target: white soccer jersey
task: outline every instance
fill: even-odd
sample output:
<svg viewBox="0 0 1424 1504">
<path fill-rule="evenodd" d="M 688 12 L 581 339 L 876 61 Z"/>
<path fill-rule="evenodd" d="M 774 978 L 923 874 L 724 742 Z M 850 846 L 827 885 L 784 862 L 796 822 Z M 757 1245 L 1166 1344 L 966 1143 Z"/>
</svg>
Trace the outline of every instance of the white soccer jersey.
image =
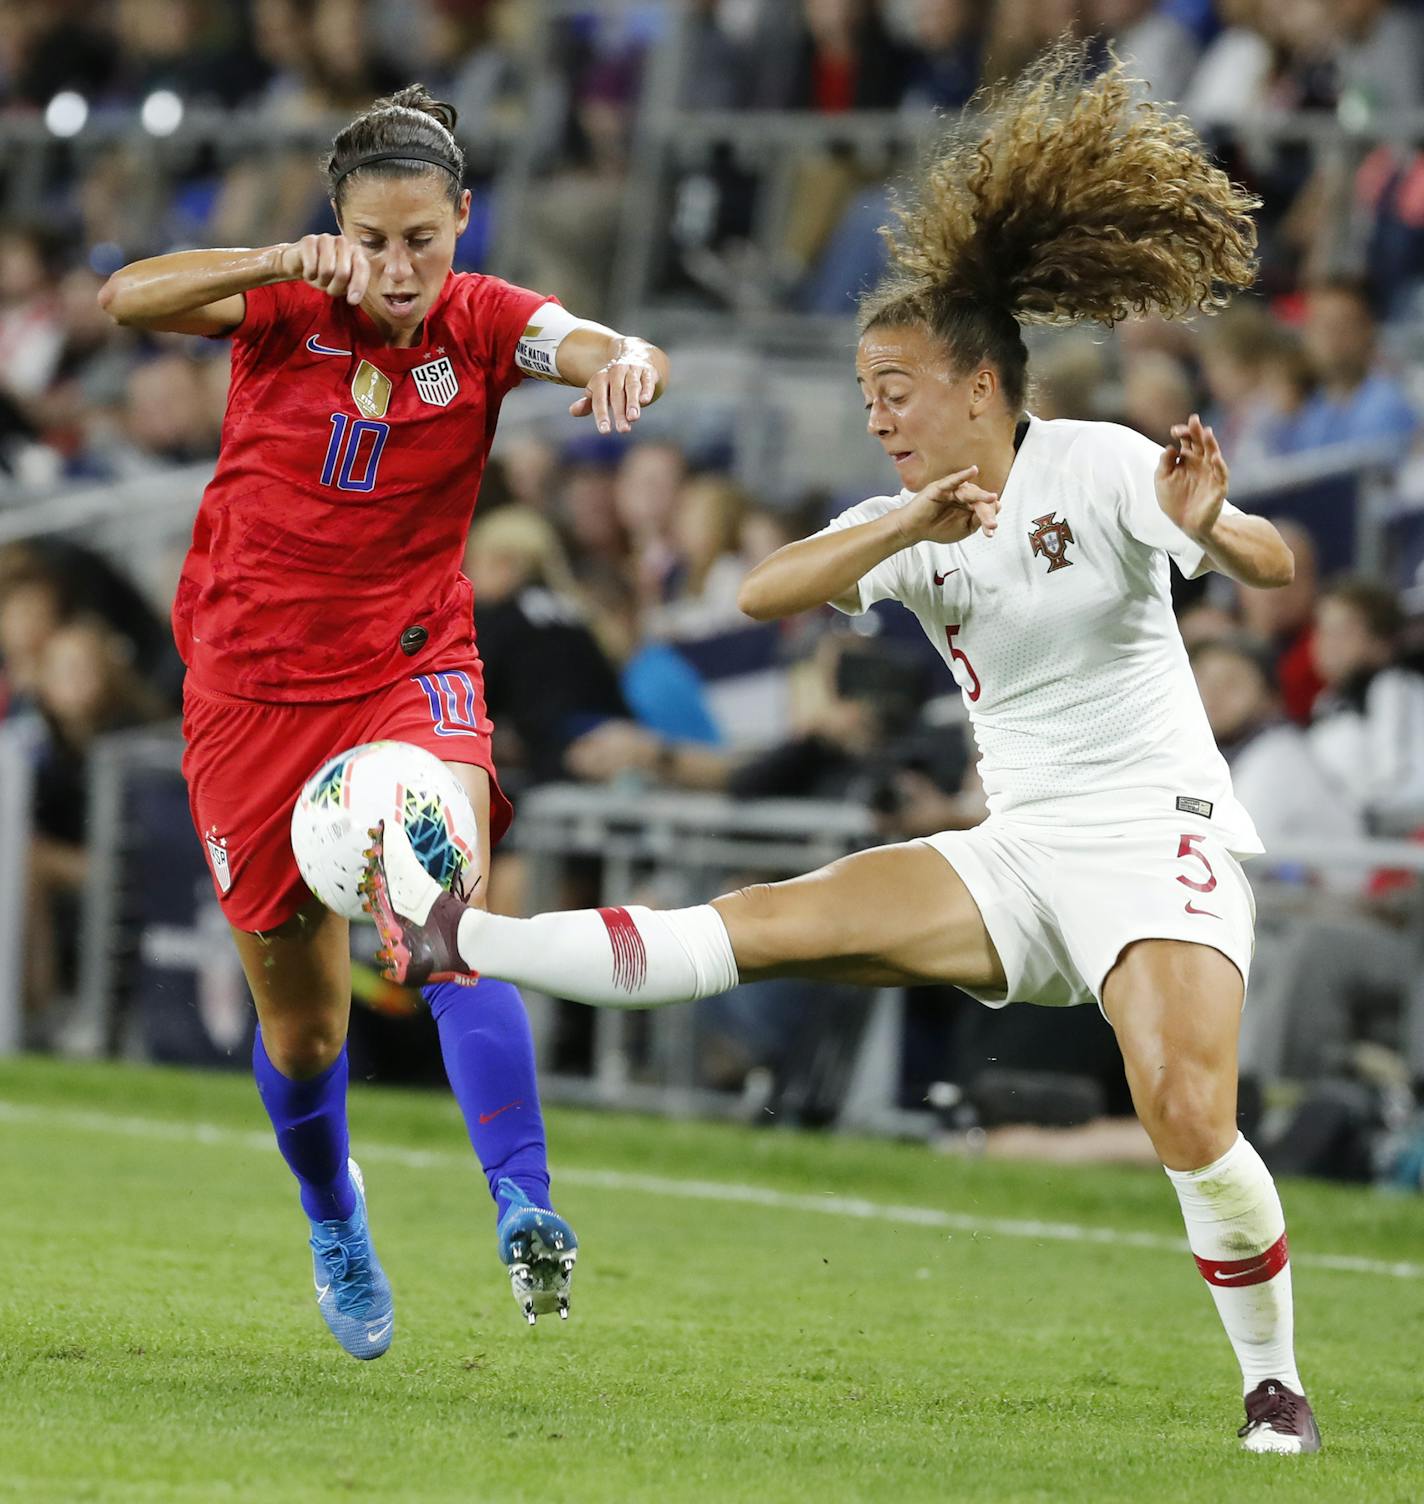
<svg viewBox="0 0 1424 1504">
<path fill-rule="evenodd" d="M 1229 773 L 1210 730 L 1171 608 L 1168 554 L 1188 577 L 1203 571 L 1205 552 L 1162 513 L 1153 484 L 1160 448 L 1132 430 L 1105 423 L 1031 419 L 1004 488 L 995 537 L 977 532 L 959 544 L 919 543 L 897 552 L 859 580 L 859 614 L 879 600 L 897 599 L 915 614 L 964 694 L 980 755 L 979 769 L 991 813 L 1048 826 L 1097 826 L 1186 814 L 1211 822 L 1230 851 L 1244 855 L 1263 850 L 1250 817 L 1233 795 Z M 909 502 L 912 492 L 867 499 L 833 519 L 826 532 L 869 521 Z"/>
</svg>

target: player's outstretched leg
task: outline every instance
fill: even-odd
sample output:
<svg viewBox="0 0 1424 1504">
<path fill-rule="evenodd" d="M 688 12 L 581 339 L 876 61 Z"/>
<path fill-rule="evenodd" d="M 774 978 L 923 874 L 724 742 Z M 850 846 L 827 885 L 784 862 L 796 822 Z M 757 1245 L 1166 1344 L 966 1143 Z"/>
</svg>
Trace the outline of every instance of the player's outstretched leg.
<svg viewBox="0 0 1424 1504">
<path fill-rule="evenodd" d="M 551 1210 L 546 1142 L 538 1091 L 534 1050 L 527 1014 L 517 988 L 506 982 L 484 977 L 428 984 L 422 991 L 437 1024 L 446 1073 L 497 1207 L 499 1257 L 510 1270 L 514 1297 L 528 1320 L 555 1309 L 566 1319 L 577 1239 L 566 1221 Z"/>
<path fill-rule="evenodd" d="M 645 1007 L 717 995 L 738 983 L 738 969 L 724 921 L 711 904 L 673 911 L 616 908 L 558 912 L 521 920 L 466 907 L 431 879 L 416 857 L 402 828 L 393 826 L 374 829 L 363 888 L 365 906 L 375 921 L 381 940 L 381 959 L 389 976 L 410 986 L 475 970 L 555 995 L 601 1006 Z"/>
</svg>

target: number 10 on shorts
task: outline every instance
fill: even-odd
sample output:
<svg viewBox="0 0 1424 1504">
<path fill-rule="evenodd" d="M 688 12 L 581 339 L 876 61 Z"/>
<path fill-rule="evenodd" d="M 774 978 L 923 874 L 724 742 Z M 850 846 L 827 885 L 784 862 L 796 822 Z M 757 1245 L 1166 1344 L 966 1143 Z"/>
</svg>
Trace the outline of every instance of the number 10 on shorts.
<svg viewBox="0 0 1424 1504">
<path fill-rule="evenodd" d="M 449 736 L 479 734 L 480 728 L 476 719 L 477 696 L 474 684 L 469 674 L 462 670 L 414 676 L 414 681 L 426 694 L 435 734 L 439 736 Z"/>
</svg>

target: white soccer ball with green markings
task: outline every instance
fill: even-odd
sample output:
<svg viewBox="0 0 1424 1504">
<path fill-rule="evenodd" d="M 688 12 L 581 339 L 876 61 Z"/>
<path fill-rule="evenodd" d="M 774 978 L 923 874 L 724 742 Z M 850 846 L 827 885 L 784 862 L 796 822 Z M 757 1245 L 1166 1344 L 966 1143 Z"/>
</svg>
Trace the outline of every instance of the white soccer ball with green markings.
<svg viewBox="0 0 1424 1504">
<path fill-rule="evenodd" d="M 371 829 L 383 820 L 388 828 L 400 822 L 422 865 L 441 885 L 462 899 L 468 896 L 479 876 L 479 835 L 473 810 L 459 780 L 437 757 L 416 745 L 395 741 L 380 741 L 352 747 L 329 760 L 306 783 L 292 810 L 291 843 L 301 876 L 314 895 L 328 908 L 349 919 L 363 918 L 360 887 L 364 873 Z"/>
</svg>

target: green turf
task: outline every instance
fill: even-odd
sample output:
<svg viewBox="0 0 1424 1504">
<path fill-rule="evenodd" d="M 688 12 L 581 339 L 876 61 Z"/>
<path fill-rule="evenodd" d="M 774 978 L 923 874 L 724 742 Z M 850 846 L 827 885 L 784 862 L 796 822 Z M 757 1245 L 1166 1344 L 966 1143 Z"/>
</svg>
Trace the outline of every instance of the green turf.
<svg viewBox="0 0 1424 1504">
<path fill-rule="evenodd" d="M 443 1097 L 370 1090 L 352 1093 L 353 1142 L 364 1163 L 379 1248 L 397 1294 L 397 1341 L 382 1361 L 358 1365 L 338 1351 L 313 1309 L 303 1220 L 248 1083 L 232 1076 L 0 1061 L 0 1497 L 39 1501 L 540 1501 L 544 1504 L 896 1501 L 1417 1501 L 1424 1498 L 1424 1281 L 1296 1265 L 1300 1353 L 1328 1450 L 1307 1459 L 1243 1457 L 1236 1448 L 1237 1372 L 1204 1288 L 1184 1253 L 860 1221 L 804 1210 L 607 1189 L 589 1172 L 611 1171 L 758 1186 L 830 1202 L 856 1197 L 993 1218 L 1039 1218 L 1179 1237 L 1175 1200 L 1159 1173 L 957 1163 L 911 1147 L 584 1113 L 551 1115 L 556 1166 L 569 1172 L 558 1200 L 584 1241 L 571 1323 L 522 1327 L 493 1251 L 492 1217 L 466 1161 L 455 1109 Z M 1424 1203 L 1305 1183 L 1285 1187 L 1293 1250 L 1424 1261 Z"/>
</svg>

